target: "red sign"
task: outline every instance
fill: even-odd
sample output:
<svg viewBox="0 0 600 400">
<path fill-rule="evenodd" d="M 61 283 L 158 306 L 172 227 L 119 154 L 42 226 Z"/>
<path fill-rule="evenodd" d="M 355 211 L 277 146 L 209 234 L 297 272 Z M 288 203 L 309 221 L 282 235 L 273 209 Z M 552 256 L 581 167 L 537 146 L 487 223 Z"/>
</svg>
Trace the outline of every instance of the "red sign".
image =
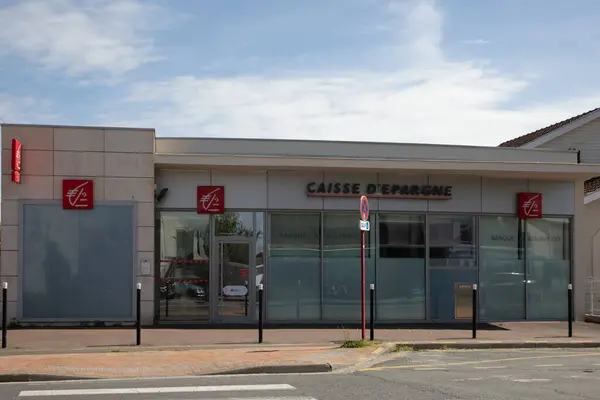
<svg viewBox="0 0 600 400">
<path fill-rule="evenodd" d="M 361 196 L 360 201 L 360 210 L 361 218 L 363 221 L 367 221 L 369 217 L 369 205 L 368 200 L 366 196 Z"/>
<path fill-rule="evenodd" d="M 19 139 L 13 138 L 12 141 L 11 170 L 12 168 L 11 180 L 15 183 L 21 183 L 21 177 L 22 151 L 22 144 Z"/>
<path fill-rule="evenodd" d="M 63 205 L 63 209 L 93 209 L 94 205 L 94 184 L 93 180 L 63 180 L 62 185 Z"/>
<path fill-rule="evenodd" d="M 518 193 L 518 212 L 519 218 L 524 219 L 537 219 L 542 218 L 542 193 Z"/>
<path fill-rule="evenodd" d="M 197 186 L 197 214 L 224 214 L 224 204 L 225 200 L 224 195 L 224 186 Z"/>
</svg>

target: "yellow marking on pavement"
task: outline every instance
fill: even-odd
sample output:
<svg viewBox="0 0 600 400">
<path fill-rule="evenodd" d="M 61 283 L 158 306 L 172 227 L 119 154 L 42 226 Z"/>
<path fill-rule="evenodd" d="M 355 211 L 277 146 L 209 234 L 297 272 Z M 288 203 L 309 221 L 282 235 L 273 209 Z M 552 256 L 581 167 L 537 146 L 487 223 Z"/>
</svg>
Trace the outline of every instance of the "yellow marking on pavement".
<svg viewBox="0 0 600 400">
<path fill-rule="evenodd" d="M 539 364 L 535 365 L 535 367 L 560 367 L 565 366 L 562 364 Z"/>
<path fill-rule="evenodd" d="M 558 355 L 536 356 L 518 357 L 488 360 L 468 361 L 448 363 L 428 364 L 417 364 L 393 366 L 375 367 L 361 369 L 358 371 L 378 371 L 390 369 L 410 369 L 426 367 L 454 366 L 458 366 L 480 364 L 507 362 L 529 360 L 531 360 L 561 358 L 576 357 L 600 356 L 599 352 L 592 353 L 586 352 L 579 353 Z"/>
<path fill-rule="evenodd" d="M 476 369 L 502 369 L 507 367 L 505 366 L 488 366 L 484 367 L 473 367 Z"/>
</svg>

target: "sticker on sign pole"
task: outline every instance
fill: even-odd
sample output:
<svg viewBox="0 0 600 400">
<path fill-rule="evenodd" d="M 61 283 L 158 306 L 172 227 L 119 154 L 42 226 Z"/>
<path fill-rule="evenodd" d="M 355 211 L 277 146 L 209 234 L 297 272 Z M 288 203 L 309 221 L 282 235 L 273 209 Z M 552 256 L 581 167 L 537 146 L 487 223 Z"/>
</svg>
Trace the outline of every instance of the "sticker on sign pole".
<svg viewBox="0 0 600 400">
<path fill-rule="evenodd" d="M 360 220 L 360 230 L 363 231 L 370 231 L 370 222 L 368 221 Z"/>
<path fill-rule="evenodd" d="M 361 218 L 364 222 L 365 221 L 369 219 L 369 207 L 368 200 L 366 196 L 361 196 L 360 201 L 360 210 Z"/>
</svg>

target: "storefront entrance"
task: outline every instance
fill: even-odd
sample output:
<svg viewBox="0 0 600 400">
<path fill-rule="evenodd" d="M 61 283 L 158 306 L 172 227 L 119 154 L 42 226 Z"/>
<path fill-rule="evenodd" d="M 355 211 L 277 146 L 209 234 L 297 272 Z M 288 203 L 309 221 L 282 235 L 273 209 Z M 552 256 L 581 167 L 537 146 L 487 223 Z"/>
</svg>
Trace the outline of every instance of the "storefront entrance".
<svg viewBox="0 0 600 400">
<path fill-rule="evenodd" d="M 256 273 L 254 243 L 249 237 L 222 237 L 216 236 L 214 242 L 213 253 L 216 257 L 211 257 L 211 276 L 215 278 L 211 280 L 210 297 L 212 320 L 216 322 L 251 322 L 257 318 L 256 305 Z"/>
</svg>

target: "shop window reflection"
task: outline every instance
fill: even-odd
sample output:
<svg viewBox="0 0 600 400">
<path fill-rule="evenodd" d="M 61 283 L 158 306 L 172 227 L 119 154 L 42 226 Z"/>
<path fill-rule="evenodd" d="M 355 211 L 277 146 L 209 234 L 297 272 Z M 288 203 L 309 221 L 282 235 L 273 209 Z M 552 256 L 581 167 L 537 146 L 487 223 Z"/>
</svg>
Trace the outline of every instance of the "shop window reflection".
<svg viewBox="0 0 600 400">
<path fill-rule="evenodd" d="M 255 231 L 253 222 L 254 214 L 253 212 L 227 212 L 223 214 L 215 216 L 215 236 L 255 236 L 257 232 Z"/>
<path fill-rule="evenodd" d="M 167 320 L 206 320 L 210 319 L 209 310 L 209 297 L 210 219 L 208 215 L 201 215 L 191 212 L 168 212 L 162 211 L 160 215 L 160 275 L 157 283 L 160 294 L 160 303 L 158 319 Z"/>
<path fill-rule="evenodd" d="M 429 251 L 430 263 L 431 267 L 476 267 L 476 249 L 474 241 L 474 226 L 475 218 L 471 216 L 431 216 L 429 220 L 429 235 L 430 247 Z"/>
<path fill-rule="evenodd" d="M 379 216 L 379 256 L 377 264 L 377 320 L 413 320 L 425 318 L 426 290 L 425 267 L 425 219 L 423 215 L 384 214 Z"/>
</svg>

